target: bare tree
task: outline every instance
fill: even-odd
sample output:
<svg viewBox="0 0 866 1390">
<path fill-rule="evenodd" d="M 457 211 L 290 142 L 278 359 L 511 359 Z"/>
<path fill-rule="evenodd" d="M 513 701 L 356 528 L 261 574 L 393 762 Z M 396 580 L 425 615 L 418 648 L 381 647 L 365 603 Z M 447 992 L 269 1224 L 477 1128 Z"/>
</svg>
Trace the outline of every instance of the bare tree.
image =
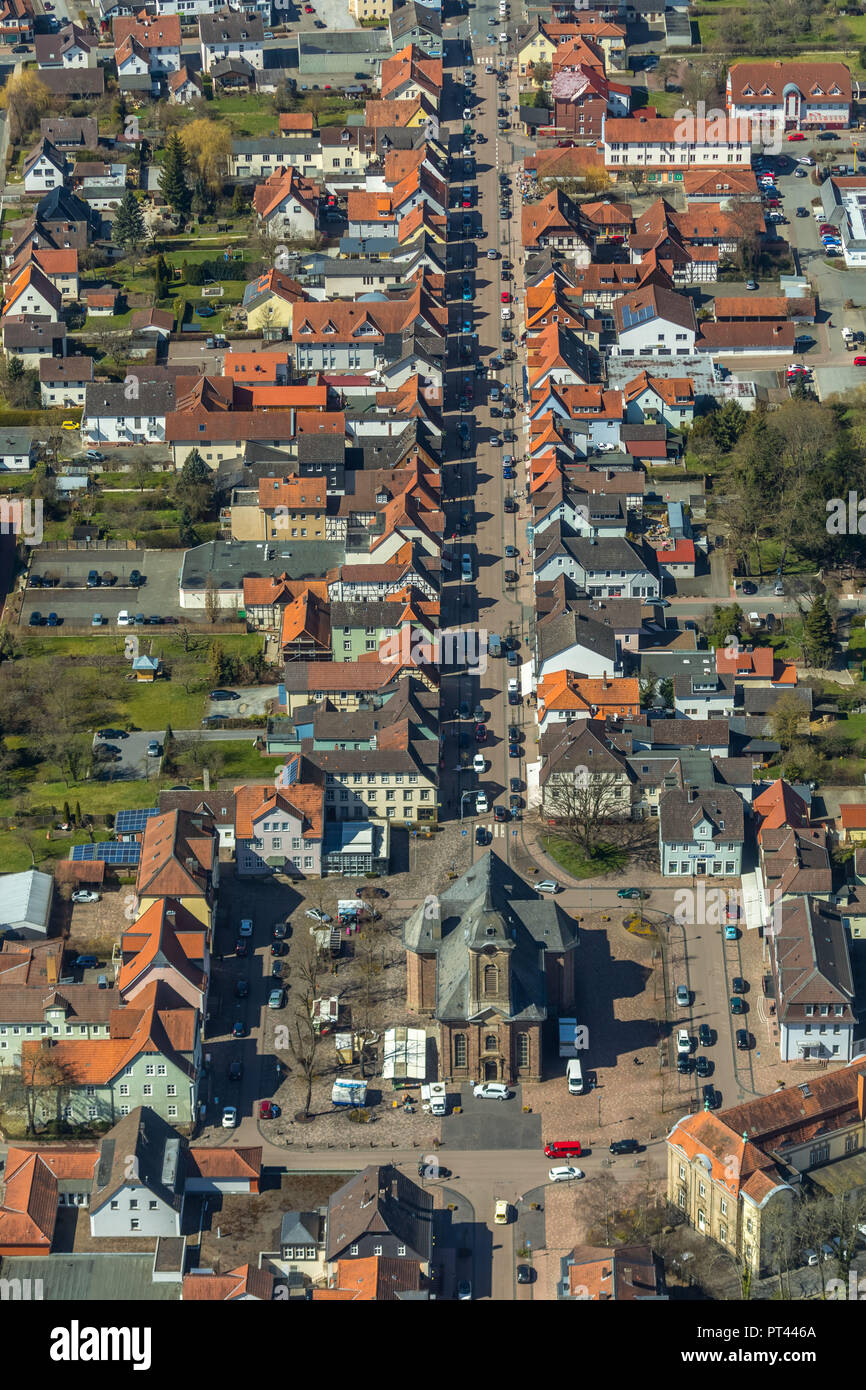
<svg viewBox="0 0 866 1390">
<path fill-rule="evenodd" d="M 41 1043 L 24 1044 L 22 1051 L 20 1073 L 22 1085 L 24 1089 L 27 1118 L 27 1135 L 32 1137 L 35 1133 L 37 1103 L 49 1101 L 57 1114 L 61 1094 L 72 1085 L 74 1079 L 68 1066 L 54 1055 L 53 1043 L 47 1040 Z"/>
<path fill-rule="evenodd" d="M 551 774 L 545 790 L 543 806 L 545 813 L 556 818 L 558 833 L 580 845 L 586 857 L 591 857 L 598 845 L 601 826 L 613 817 L 622 813 L 622 800 L 619 794 L 623 784 L 617 780 L 617 774 L 589 772 L 586 768 L 578 768 L 571 772 Z"/>
<path fill-rule="evenodd" d="M 579 1222 L 587 1224 L 589 1234 L 598 1238 L 603 1245 L 611 1246 L 619 1199 L 618 1183 L 611 1173 L 604 1171 L 586 1180 L 581 1186 L 581 1198 L 575 1200 L 575 1217 Z"/>
<path fill-rule="evenodd" d="M 210 623 L 215 624 L 219 615 L 219 601 L 215 582 L 212 575 L 208 575 L 205 586 L 204 602 L 205 612 Z"/>
<path fill-rule="evenodd" d="M 316 1065 L 319 1036 L 312 1015 L 314 1002 L 317 996 L 321 965 L 314 938 L 310 935 L 297 939 L 293 948 L 292 971 L 294 1012 L 287 1039 L 290 1052 L 305 1082 L 305 1096 L 301 1116 L 306 1119 L 311 1117 L 312 1086 L 316 1075 Z"/>
</svg>

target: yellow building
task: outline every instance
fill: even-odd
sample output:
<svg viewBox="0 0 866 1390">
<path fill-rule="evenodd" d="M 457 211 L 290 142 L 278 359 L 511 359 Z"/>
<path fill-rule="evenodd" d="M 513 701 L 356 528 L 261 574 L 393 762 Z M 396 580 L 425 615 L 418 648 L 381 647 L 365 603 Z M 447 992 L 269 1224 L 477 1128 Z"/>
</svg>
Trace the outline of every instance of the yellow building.
<svg viewBox="0 0 866 1390">
<path fill-rule="evenodd" d="M 393 12 L 393 0 L 349 0 L 348 9 L 350 15 L 357 21 L 377 19 L 388 19 Z"/>
<path fill-rule="evenodd" d="M 866 1137 L 866 1060 L 829 1072 L 818 1071 L 807 1083 L 794 1084 L 722 1111 L 702 1110 L 677 1121 L 667 1138 L 667 1200 L 692 1227 L 725 1250 L 737 1266 L 756 1275 L 773 1271 L 773 1245 L 780 1219 L 784 1220 L 797 1200 L 817 1191 L 862 1193 L 862 1154 Z"/>
</svg>

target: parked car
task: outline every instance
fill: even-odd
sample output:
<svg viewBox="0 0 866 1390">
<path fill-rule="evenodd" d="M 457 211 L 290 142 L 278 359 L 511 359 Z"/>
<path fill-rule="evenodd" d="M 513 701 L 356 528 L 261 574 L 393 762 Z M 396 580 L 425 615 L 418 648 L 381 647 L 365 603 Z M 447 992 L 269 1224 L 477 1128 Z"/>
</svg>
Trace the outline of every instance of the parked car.
<svg viewBox="0 0 866 1390">
<path fill-rule="evenodd" d="M 535 884 L 535 888 L 539 892 L 547 894 L 556 894 L 559 890 L 559 884 L 556 880 L 546 879 Z"/>
<path fill-rule="evenodd" d="M 309 908 L 305 910 L 305 916 L 308 918 L 324 925 L 330 924 L 333 920 L 331 916 L 320 909 L 314 908 Z"/>
<path fill-rule="evenodd" d="M 486 1082 L 476 1085 L 473 1089 L 473 1094 L 474 1098 L 485 1099 L 494 1099 L 502 1101 L 509 1099 L 513 1095 L 506 1084 L 494 1082 Z"/>
<path fill-rule="evenodd" d="M 706 1047 L 713 1045 L 714 1039 L 713 1030 L 705 1023 L 700 1025 L 698 1037 L 699 1046 Z"/>
<path fill-rule="evenodd" d="M 209 697 L 211 701 L 232 701 L 241 699 L 238 692 L 221 689 L 217 689 L 210 692 Z"/>
<path fill-rule="evenodd" d="M 159 757 L 161 754 L 161 744 L 156 740 L 150 740 L 147 746 L 147 757 Z"/>
<path fill-rule="evenodd" d="M 459 1301 L 467 1301 L 472 1299 L 471 1281 L 465 1280 L 461 1280 L 458 1285 L 457 1296 Z"/>
<path fill-rule="evenodd" d="M 688 1007 L 691 1001 L 690 990 L 683 984 L 677 986 L 676 995 L 676 1002 L 679 1007 Z"/>
<path fill-rule="evenodd" d="M 259 1108 L 259 1119 L 271 1119 L 278 1118 L 281 1113 L 281 1107 L 276 1103 L 271 1101 L 261 1100 Z"/>
<path fill-rule="evenodd" d="M 221 1125 L 225 1128 L 233 1128 L 237 1126 L 238 1118 L 237 1108 L 234 1106 L 224 1106 L 222 1113 Z"/>
<path fill-rule="evenodd" d="M 651 891 L 633 887 L 630 888 L 618 890 L 617 895 L 618 899 L 632 899 L 645 900 L 651 896 Z"/>
<path fill-rule="evenodd" d="M 548 1180 L 552 1182 L 569 1181 L 581 1178 L 585 1175 L 579 1168 L 568 1165 L 564 1165 L 550 1168 L 548 1174 Z"/>
<path fill-rule="evenodd" d="M 619 1155 L 640 1152 L 641 1146 L 637 1140 L 632 1138 L 611 1141 L 609 1148 L 610 1154 Z"/>
<path fill-rule="evenodd" d="M 689 1054 L 691 1050 L 691 1039 L 686 1029 L 679 1029 L 676 1034 L 677 1054 Z"/>
<path fill-rule="evenodd" d="M 698 1055 L 695 1060 L 695 1068 L 696 1072 L 699 1077 L 706 1077 L 711 1074 L 712 1066 L 711 1060 L 703 1055 Z"/>
<path fill-rule="evenodd" d="M 232 1038 L 239 1039 L 245 1037 L 247 1032 L 247 1028 L 245 1022 L 239 1018 L 233 1025 L 232 1030 Z"/>
<path fill-rule="evenodd" d="M 82 954 L 77 957 L 74 963 L 75 967 L 81 969 L 94 968 L 99 965 L 99 960 L 97 956 L 90 954 Z"/>
<path fill-rule="evenodd" d="M 101 893 L 91 890 L 80 889 L 72 893 L 71 900 L 74 903 L 94 903 L 100 901 Z"/>
</svg>

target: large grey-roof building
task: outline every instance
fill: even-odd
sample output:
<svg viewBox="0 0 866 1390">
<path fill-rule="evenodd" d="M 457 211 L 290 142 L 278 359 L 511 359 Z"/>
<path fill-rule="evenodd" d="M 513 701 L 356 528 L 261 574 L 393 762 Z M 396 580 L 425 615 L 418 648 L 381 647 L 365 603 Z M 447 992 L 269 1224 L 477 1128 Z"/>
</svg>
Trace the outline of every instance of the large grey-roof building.
<svg viewBox="0 0 866 1390">
<path fill-rule="evenodd" d="M 407 1003 L 410 1010 L 432 1018 L 438 1023 L 440 1075 L 448 1081 L 488 1080 L 508 1083 L 542 1079 L 542 1031 L 547 1020 L 573 1008 L 575 996 L 575 951 L 578 941 L 577 925 L 554 901 L 542 898 L 493 852 L 488 852 L 435 899 L 424 902 L 404 924 L 404 944 L 407 955 Z"/>
<path fill-rule="evenodd" d="M 47 934 L 53 900 L 54 880 L 50 875 L 31 869 L 19 873 L 6 875 L 0 878 L 0 932 L 14 932 L 24 938 L 41 937 Z"/>
</svg>

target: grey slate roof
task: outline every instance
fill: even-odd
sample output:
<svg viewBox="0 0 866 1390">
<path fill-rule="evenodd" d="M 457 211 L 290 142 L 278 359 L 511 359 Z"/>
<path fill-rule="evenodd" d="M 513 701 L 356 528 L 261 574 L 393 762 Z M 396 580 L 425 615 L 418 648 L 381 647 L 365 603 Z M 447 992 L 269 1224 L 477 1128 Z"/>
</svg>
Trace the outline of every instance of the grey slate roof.
<svg viewBox="0 0 866 1390">
<path fill-rule="evenodd" d="M 183 1201 L 186 1143 L 168 1123 L 149 1107 L 136 1107 L 110 1129 L 99 1143 L 99 1161 L 93 1183 L 90 1204 L 91 1211 L 105 1204 L 119 1190 L 127 1186 L 141 1187 L 150 1191 L 175 1211 L 180 1211 Z"/>
<path fill-rule="evenodd" d="M 660 838 L 666 843 L 693 843 L 694 827 L 704 818 L 711 823 L 713 833 L 711 837 L 714 844 L 744 842 L 744 808 L 742 800 L 735 790 L 724 787 L 716 787 L 709 791 L 699 790 L 696 795 L 688 790 L 667 790 L 662 792 L 659 799 Z"/>
<path fill-rule="evenodd" d="M 571 950 L 577 943 L 577 928 L 558 905 L 533 892 L 499 857 L 488 851 L 465 874 L 438 894 L 439 917 L 431 920 L 426 901 L 408 918 L 404 926 L 404 944 L 409 951 L 437 956 L 437 1001 L 435 1016 L 443 1020 L 464 1019 L 468 1016 L 470 951 L 491 943 L 510 953 L 510 975 L 509 1020 L 543 1021 L 548 1013 L 542 952 Z"/>
<path fill-rule="evenodd" d="M 200 39 L 203 44 L 210 45 L 243 42 L 264 42 L 264 26 L 260 16 L 247 14 L 225 9 L 214 15 L 199 15 L 198 22 Z"/>
<path fill-rule="evenodd" d="M 138 395 L 133 405 L 127 394 L 130 388 L 123 383 L 95 383 L 86 387 L 84 414 L 85 418 L 114 415 L 162 416 L 175 409 L 175 387 L 173 383 L 165 382 L 153 383 L 139 380 Z"/>
<path fill-rule="evenodd" d="M 428 1262 L 432 1254 L 432 1195 L 390 1165 L 371 1165 L 354 1176 L 333 1194 L 328 1203 L 326 1256 L 329 1261 L 336 1259 L 363 1235 L 389 1232 L 421 1261 Z"/>
<path fill-rule="evenodd" d="M 291 1246 L 317 1246 L 322 1240 L 322 1219 L 317 1212 L 290 1211 L 283 1214 L 280 1229 L 280 1247 Z"/>
<path fill-rule="evenodd" d="M 573 610 L 547 619 L 537 629 L 539 661 L 544 662 L 578 643 L 610 661 L 612 675 L 617 659 L 617 641 L 612 628 Z"/>
</svg>

